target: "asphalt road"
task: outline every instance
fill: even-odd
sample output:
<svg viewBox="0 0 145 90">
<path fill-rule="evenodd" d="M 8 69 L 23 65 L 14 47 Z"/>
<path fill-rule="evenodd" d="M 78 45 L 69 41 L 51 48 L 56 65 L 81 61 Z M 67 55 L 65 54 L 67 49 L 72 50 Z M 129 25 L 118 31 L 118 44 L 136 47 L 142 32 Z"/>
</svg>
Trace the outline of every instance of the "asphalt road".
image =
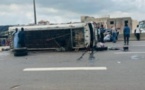
<svg viewBox="0 0 145 90">
<path fill-rule="evenodd" d="M 89 60 L 89 52 L 79 61 L 77 60 L 81 55 L 83 53 L 82 51 L 78 52 L 29 52 L 29 55 L 24 57 L 14 57 L 12 53 L 9 51 L 4 52 L 0 52 L 0 90 L 145 90 L 145 41 L 131 41 L 129 47 L 130 50 L 127 52 L 125 52 L 121 50 L 111 51 L 95 52 L 95 59 L 93 60 Z M 106 45 L 110 47 L 114 46 L 119 47 L 122 49 L 123 43 L 124 42 L 117 42 L 116 44 L 110 43 L 106 43 Z M 91 70 L 87 69 L 92 67 L 96 68 L 100 67 L 104 67 L 107 68 L 102 70 L 100 69 Z M 87 68 L 86 70 L 79 70 L 80 67 Z M 32 69 L 29 71 L 30 70 L 23 71 L 26 69 Z M 75 70 L 70 70 L 73 68 Z M 46 69 L 42 71 L 41 69 Z M 62 69 L 63 66 L 65 69 Z M 69 70 L 65 70 L 66 68 Z"/>
</svg>

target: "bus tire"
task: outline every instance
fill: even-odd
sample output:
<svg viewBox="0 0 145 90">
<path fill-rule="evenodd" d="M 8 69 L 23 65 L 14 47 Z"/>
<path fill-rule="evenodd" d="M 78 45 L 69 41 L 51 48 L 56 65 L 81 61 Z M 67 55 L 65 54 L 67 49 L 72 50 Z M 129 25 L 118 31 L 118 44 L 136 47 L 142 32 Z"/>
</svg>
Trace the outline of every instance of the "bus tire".
<svg viewBox="0 0 145 90">
<path fill-rule="evenodd" d="M 14 56 L 24 56 L 28 55 L 28 53 L 27 49 L 17 49 L 15 50 L 14 51 Z"/>
</svg>

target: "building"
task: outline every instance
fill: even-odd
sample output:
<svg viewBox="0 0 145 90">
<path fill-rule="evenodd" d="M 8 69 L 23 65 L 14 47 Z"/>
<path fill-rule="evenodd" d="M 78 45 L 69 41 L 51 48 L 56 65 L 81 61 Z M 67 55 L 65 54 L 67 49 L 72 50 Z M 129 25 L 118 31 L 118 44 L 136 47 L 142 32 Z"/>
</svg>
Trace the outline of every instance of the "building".
<svg viewBox="0 0 145 90">
<path fill-rule="evenodd" d="M 100 25 L 104 25 L 104 27 L 108 29 L 112 27 L 114 27 L 118 30 L 119 30 L 120 33 L 123 33 L 123 29 L 125 24 L 129 24 L 127 25 L 131 28 L 132 32 L 133 33 L 135 29 L 138 24 L 138 21 L 137 20 L 133 20 L 131 17 L 127 17 L 115 18 L 110 18 L 110 16 L 103 17 L 99 18 L 97 18 L 86 16 L 81 16 L 81 22 L 87 22 L 92 21 Z"/>
<path fill-rule="evenodd" d="M 38 22 L 38 25 L 47 25 L 51 23 L 48 21 L 42 20 Z"/>
</svg>

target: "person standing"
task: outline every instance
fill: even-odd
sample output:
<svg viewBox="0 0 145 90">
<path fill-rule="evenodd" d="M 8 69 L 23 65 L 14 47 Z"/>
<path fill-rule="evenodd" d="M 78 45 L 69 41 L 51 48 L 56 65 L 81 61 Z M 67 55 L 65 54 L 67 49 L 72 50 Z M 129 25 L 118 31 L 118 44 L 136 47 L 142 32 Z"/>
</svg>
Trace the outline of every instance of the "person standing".
<svg viewBox="0 0 145 90">
<path fill-rule="evenodd" d="M 130 27 L 129 29 L 128 24 L 125 24 L 124 31 L 123 29 L 124 41 L 124 45 L 129 45 L 130 32 Z"/>
<path fill-rule="evenodd" d="M 10 46 L 10 42 L 9 39 L 6 39 L 6 46 Z"/>
<path fill-rule="evenodd" d="M 104 36 L 105 30 L 103 25 L 101 25 L 100 32 L 100 36 L 101 40 L 100 40 L 103 44 L 104 42 Z"/>
<path fill-rule="evenodd" d="M 116 35 L 116 40 L 118 40 L 119 33 L 119 29 L 116 29 L 117 37 Z"/>
<path fill-rule="evenodd" d="M 14 46 L 14 48 L 19 48 L 19 42 L 18 44 L 19 39 L 18 35 L 19 33 L 18 28 L 16 28 L 14 33 L 13 34 L 14 39 L 13 37 L 14 42 L 13 40 Z"/>
<path fill-rule="evenodd" d="M 112 27 L 112 37 L 113 41 L 112 39 L 113 43 L 116 43 L 117 31 L 116 33 L 115 27 Z"/>
<path fill-rule="evenodd" d="M 98 25 L 97 30 L 97 41 L 100 42 L 100 27 Z"/>
<path fill-rule="evenodd" d="M 135 31 L 135 35 L 137 40 L 138 40 L 139 42 L 140 38 L 141 31 L 138 24 L 137 27 Z"/>
<path fill-rule="evenodd" d="M 2 41 L 2 46 L 5 46 L 6 44 L 6 42 L 4 38 Z"/>
<path fill-rule="evenodd" d="M 21 30 L 18 36 L 19 37 L 19 41 L 20 47 L 25 47 L 25 37 L 24 28 L 21 28 Z"/>
</svg>

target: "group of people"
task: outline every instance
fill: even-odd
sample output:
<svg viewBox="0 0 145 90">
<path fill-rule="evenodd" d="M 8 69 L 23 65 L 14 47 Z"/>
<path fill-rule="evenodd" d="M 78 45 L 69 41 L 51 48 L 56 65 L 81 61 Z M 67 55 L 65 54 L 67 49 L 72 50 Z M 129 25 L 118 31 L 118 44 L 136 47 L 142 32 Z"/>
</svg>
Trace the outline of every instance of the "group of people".
<svg viewBox="0 0 145 90">
<path fill-rule="evenodd" d="M 119 31 L 117 31 L 113 26 L 110 31 L 107 32 L 106 31 L 106 30 L 103 26 L 102 24 L 101 27 L 97 27 L 97 39 L 99 42 L 104 43 L 106 41 L 112 41 L 113 43 L 117 43 L 116 42 L 118 39 Z M 125 24 L 123 31 L 124 43 L 124 45 L 129 45 L 130 32 L 132 31 L 130 29 L 128 25 L 129 24 Z M 139 29 L 139 25 L 137 25 L 137 27 L 135 31 L 135 35 L 138 41 L 139 39 L 140 41 L 140 36 L 141 30 Z M 107 34 L 105 36 L 105 31 Z"/>
<path fill-rule="evenodd" d="M 100 26 L 102 27 L 97 27 L 97 40 L 100 42 L 104 43 L 104 34 L 106 30 L 105 29 L 103 25 Z"/>
<path fill-rule="evenodd" d="M 0 38 L 0 46 L 5 46 L 6 44 L 6 40 L 4 39 L 1 40 Z"/>
<path fill-rule="evenodd" d="M 18 48 L 25 47 L 25 37 L 24 28 L 21 28 L 21 31 L 18 31 L 18 28 L 16 28 L 14 33 L 13 34 L 14 43 L 13 41 L 14 45 L 14 48 Z"/>
<path fill-rule="evenodd" d="M 115 27 L 112 27 L 111 30 L 107 31 L 102 24 L 101 27 L 97 27 L 97 39 L 98 41 L 103 43 L 107 41 L 111 41 L 115 43 L 116 43 L 116 42 L 118 38 L 119 33 Z"/>
<path fill-rule="evenodd" d="M 0 46 L 9 46 L 10 42 L 8 38 L 4 38 L 6 39 L 0 39 Z"/>
<path fill-rule="evenodd" d="M 129 45 L 130 31 L 130 29 L 127 24 L 126 24 L 123 31 L 124 37 L 124 45 Z M 137 29 L 136 27 L 134 34 L 135 33 L 136 38 L 139 42 L 140 38 L 141 30 L 140 31 L 139 25 L 137 25 Z"/>
</svg>

